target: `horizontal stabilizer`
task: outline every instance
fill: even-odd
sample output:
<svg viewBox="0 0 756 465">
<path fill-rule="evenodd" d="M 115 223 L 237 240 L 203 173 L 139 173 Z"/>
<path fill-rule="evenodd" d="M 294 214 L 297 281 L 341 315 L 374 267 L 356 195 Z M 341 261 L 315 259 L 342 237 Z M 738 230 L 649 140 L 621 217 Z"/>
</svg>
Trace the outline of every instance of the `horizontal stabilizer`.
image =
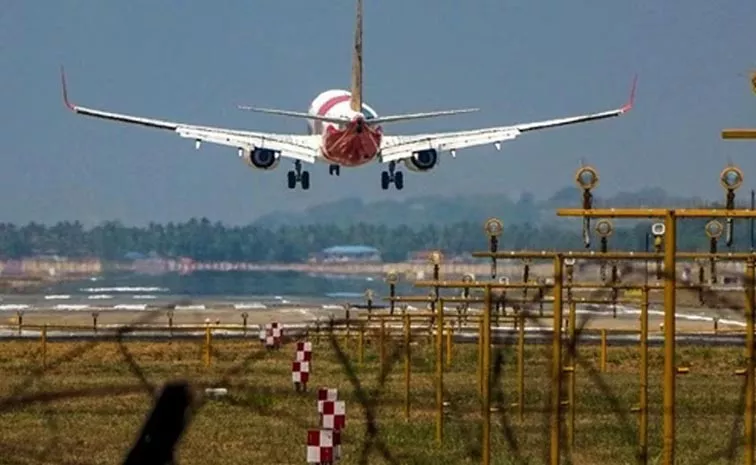
<svg viewBox="0 0 756 465">
<path fill-rule="evenodd" d="M 752 129 L 726 129 L 722 131 L 722 139 L 756 139 L 756 128 Z"/>
<path fill-rule="evenodd" d="M 347 118 L 327 117 L 325 116 L 315 115 L 307 113 L 275 109 L 261 108 L 239 105 L 238 108 L 244 110 L 261 113 L 271 114 L 314 120 L 337 124 L 343 124 L 351 121 Z"/>
<path fill-rule="evenodd" d="M 384 116 L 368 120 L 368 124 L 373 125 L 385 123 L 391 123 L 395 122 L 429 118 L 473 112 L 480 110 L 477 108 L 470 108 L 468 109 L 462 109 L 450 110 L 431 112 L 408 114 Z"/>
</svg>

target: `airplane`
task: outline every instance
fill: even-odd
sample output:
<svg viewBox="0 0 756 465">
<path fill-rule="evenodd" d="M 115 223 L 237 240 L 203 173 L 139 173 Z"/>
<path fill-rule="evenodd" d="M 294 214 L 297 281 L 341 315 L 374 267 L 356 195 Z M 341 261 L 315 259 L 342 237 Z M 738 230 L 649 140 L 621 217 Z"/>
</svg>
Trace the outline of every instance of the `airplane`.
<svg viewBox="0 0 756 465">
<path fill-rule="evenodd" d="M 329 174 L 339 176 L 341 167 L 359 167 L 375 161 L 388 166 L 381 174 L 381 188 L 386 191 L 392 183 L 398 191 L 404 188 L 404 175 L 396 166 L 401 163 L 412 172 L 428 172 L 439 164 L 439 152 L 449 152 L 453 159 L 459 149 L 490 144 L 500 151 L 502 142 L 511 140 L 526 132 L 604 119 L 623 115 L 633 107 L 637 76 L 633 80 L 630 97 L 627 103 L 620 108 L 596 113 L 512 125 L 460 131 L 405 135 L 385 135 L 383 129 L 384 124 L 472 112 L 479 109 L 473 108 L 381 116 L 363 100 L 362 11 L 362 0 L 357 0 L 357 9 L 350 91 L 337 89 L 326 90 L 315 97 L 307 112 L 290 111 L 239 105 L 239 109 L 263 113 L 287 116 L 307 120 L 307 135 L 270 133 L 196 125 L 117 113 L 76 105 L 69 101 L 64 68 L 60 66 L 64 105 L 77 114 L 154 128 L 173 131 L 183 138 L 194 139 L 197 150 L 203 142 L 233 147 L 238 150 L 238 155 L 250 167 L 263 170 L 274 170 L 283 158 L 293 161 L 295 168 L 287 173 L 288 188 L 295 189 L 298 182 L 304 191 L 310 188 L 310 173 L 303 169 L 303 163 L 313 165 L 318 162 L 329 164 Z"/>
</svg>

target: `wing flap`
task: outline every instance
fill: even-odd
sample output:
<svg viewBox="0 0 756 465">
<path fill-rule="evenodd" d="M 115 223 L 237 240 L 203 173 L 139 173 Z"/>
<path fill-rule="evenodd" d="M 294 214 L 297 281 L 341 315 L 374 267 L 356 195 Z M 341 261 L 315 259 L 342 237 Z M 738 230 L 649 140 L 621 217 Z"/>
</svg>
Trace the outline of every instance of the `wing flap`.
<svg viewBox="0 0 756 465">
<path fill-rule="evenodd" d="M 452 133 L 431 134 L 414 137 L 399 136 L 395 137 L 385 137 L 385 143 L 381 150 L 381 160 L 386 163 L 407 158 L 415 151 L 429 149 L 435 149 L 439 151 L 450 151 L 482 145 L 499 143 L 516 138 L 521 133 L 518 129 L 510 127 L 504 127 L 486 130 L 463 131 Z"/>
<path fill-rule="evenodd" d="M 316 160 L 316 145 L 318 141 L 316 136 L 293 136 L 258 133 L 225 131 L 212 128 L 205 128 L 189 126 L 181 126 L 175 131 L 182 137 L 221 145 L 247 149 L 262 148 L 278 151 L 283 156 L 313 164 Z"/>
</svg>

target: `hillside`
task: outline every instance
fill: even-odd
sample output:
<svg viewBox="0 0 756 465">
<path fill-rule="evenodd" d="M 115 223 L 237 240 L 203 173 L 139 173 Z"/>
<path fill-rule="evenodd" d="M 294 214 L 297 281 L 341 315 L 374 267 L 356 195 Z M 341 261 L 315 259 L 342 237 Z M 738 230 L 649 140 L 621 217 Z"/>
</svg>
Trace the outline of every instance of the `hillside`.
<svg viewBox="0 0 756 465">
<path fill-rule="evenodd" d="M 275 228 L 286 225 L 332 224 L 340 227 L 359 223 L 378 224 L 390 227 L 405 225 L 412 227 L 430 224 L 447 224 L 468 221 L 476 222 L 483 221 L 490 216 L 497 216 L 509 224 L 546 224 L 556 221 L 568 221 L 556 217 L 554 212 L 556 208 L 581 206 L 581 193 L 576 187 L 567 187 L 558 191 L 545 201 L 537 201 L 532 194 L 525 192 L 516 200 L 503 195 L 483 194 L 442 197 L 421 196 L 403 201 L 388 201 L 366 202 L 356 198 L 350 198 L 322 204 L 307 209 L 302 212 L 283 212 L 266 215 L 256 220 L 255 225 Z M 608 198 L 595 197 L 594 206 L 609 205 L 614 207 L 631 206 L 663 206 L 688 207 L 705 203 L 704 199 L 678 197 L 667 194 L 663 189 L 649 188 L 634 192 L 622 192 Z"/>
</svg>

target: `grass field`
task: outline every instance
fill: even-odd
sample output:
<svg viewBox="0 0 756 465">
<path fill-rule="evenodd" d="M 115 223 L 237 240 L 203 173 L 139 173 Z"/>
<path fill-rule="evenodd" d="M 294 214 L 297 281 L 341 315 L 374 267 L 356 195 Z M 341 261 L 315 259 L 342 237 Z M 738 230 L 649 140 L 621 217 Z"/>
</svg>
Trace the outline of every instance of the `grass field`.
<svg viewBox="0 0 756 465">
<path fill-rule="evenodd" d="M 363 448 L 371 445 L 367 435 L 366 406 L 374 410 L 378 431 L 368 453 L 368 463 L 391 463 L 380 450 L 388 452 L 395 463 L 479 463 L 481 437 L 476 366 L 476 345 L 455 346 L 451 366 L 445 373 L 446 399 L 449 403 L 443 447 L 434 443 L 434 349 L 424 343 L 413 346 L 410 422 L 404 419 L 402 357 L 397 359 L 385 383 L 381 385 L 375 347 L 367 347 L 364 364 L 358 367 L 355 342 L 346 351 L 364 393 L 358 393 L 327 341 L 315 346 L 309 393 L 295 393 L 291 383 L 290 367 L 294 349 L 291 345 L 267 354 L 257 341 L 215 341 L 211 366 L 205 368 L 202 357 L 203 340 L 186 342 L 128 342 L 125 346 L 149 384 L 183 377 L 200 385 L 216 383 L 225 377 L 230 396 L 205 402 L 196 412 L 180 444 L 176 458 L 184 465 L 305 463 L 305 430 L 319 426 L 314 392 L 318 386 L 336 387 L 347 404 L 347 428 L 343 435 L 343 464 L 359 463 Z M 47 369 L 41 374 L 40 342 L 0 342 L 0 464 L 119 464 L 136 436 L 153 401 L 115 342 L 100 343 L 74 342 L 47 343 Z M 732 374 L 744 361 L 742 349 L 679 347 L 679 364 L 690 367 L 690 374 L 678 376 L 677 463 L 692 464 L 734 463 L 727 452 L 735 453 L 734 462 L 742 462 L 740 445 L 742 440 L 742 393 L 745 379 Z M 635 463 L 638 417 L 629 411 L 639 397 L 637 349 L 610 347 L 607 373 L 598 373 L 599 348 L 589 347 L 579 350 L 575 461 L 582 464 Z M 544 463 L 548 454 L 549 346 L 529 346 L 526 350 L 526 414 L 522 423 L 513 408 L 492 415 L 492 463 Z M 661 349 L 650 349 L 650 463 L 656 463 L 661 452 Z M 494 400 L 506 406 L 516 400 L 514 348 L 495 349 L 494 360 L 500 352 L 504 367 L 495 387 Z M 96 394 L 23 403 L 14 396 L 112 387 Z M 358 400 L 362 395 L 369 401 L 364 405 Z"/>
</svg>

